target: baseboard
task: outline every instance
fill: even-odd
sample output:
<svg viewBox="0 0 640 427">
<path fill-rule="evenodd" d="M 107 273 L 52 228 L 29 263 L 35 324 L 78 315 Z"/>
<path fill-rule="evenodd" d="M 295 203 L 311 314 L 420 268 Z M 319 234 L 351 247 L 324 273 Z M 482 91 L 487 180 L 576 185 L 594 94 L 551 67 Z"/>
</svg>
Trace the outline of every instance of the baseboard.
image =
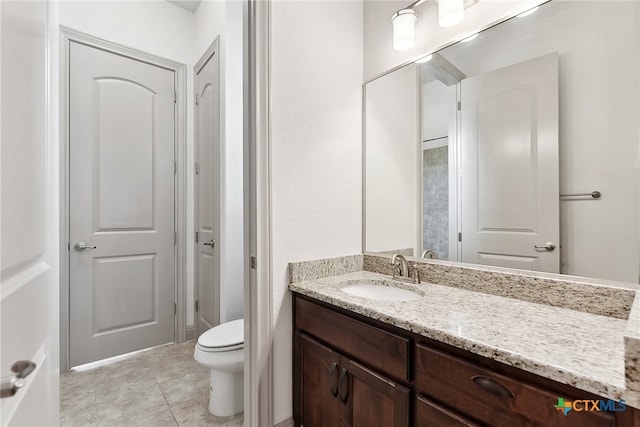
<svg viewBox="0 0 640 427">
<path fill-rule="evenodd" d="M 185 339 L 186 341 L 193 340 L 195 336 L 195 329 L 194 325 L 190 325 L 192 326 L 187 326 L 185 333 Z"/>
<path fill-rule="evenodd" d="M 295 424 L 293 418 L 289 418 L 282 421 L 275 425 L 273 426 L 276 427 L 295 427 Z"/>
</svg>

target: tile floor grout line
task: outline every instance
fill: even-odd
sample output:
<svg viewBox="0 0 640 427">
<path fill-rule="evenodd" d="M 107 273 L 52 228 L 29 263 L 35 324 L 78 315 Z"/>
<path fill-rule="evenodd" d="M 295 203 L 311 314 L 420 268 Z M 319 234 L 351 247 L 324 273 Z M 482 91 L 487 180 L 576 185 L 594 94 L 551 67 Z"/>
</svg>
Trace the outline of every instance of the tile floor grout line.
<svg viewBox="0 0 640 427">
<path fill-rule="evenodd" d="M 171 404 L 167 398 L 167 397 L 164 391 L 160 385 L 160 382 L 157 380 L 157 376 L 156 379 L 156 383 L 158 386 L 160 390 L 172 416 L 175 422 L 176 426 L 180 427 L 180 423 L 178 421 L 174 412 Z"/>
</svg>

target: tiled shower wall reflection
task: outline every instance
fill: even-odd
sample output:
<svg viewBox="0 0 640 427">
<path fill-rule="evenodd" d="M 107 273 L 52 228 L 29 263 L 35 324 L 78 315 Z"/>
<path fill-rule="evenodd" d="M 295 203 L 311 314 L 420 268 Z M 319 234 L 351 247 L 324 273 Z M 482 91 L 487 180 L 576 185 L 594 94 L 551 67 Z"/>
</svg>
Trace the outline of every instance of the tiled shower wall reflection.
<svg viewBox="0 0 640 427">
<path fill-rule="evenodd" d="M 448 144 L 440 147 L 423 150 L 423 248 L 433 250 L 438 259 L 448 260 L 449 251 L 449 225 L 448 202 Z"/>
</svg>

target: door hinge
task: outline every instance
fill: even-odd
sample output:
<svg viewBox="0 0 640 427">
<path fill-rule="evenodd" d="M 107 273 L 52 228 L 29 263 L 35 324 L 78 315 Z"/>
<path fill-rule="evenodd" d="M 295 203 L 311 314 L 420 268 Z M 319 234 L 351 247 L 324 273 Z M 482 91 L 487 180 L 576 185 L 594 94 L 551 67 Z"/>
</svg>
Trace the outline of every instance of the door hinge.
<svg viewBox="0 0 640 427">
<path fill-rule="evenodd" d="M 199 105 L 199 97 L 197 93 L 195 93 L 194 96 L 195 104 L 198 105 Z"/>
<path fill-rule="evenodd" d="M 199 302 L 197 299 L 195 302 L 195 311 L 198 312 L 199 312 Z"/>
<path fill-rule="evenodd" d="M 177 303 L 174 303 L 174 315 L 177 315 Z"/>
<path fill-rule="evenodd" d="M 195 174 L 199 174 L 200 170 L 200 166 L 198 161 L 197 163 L 196 161 L 194 169 L 195 170 Z"/>
<path fill-rule="evenodd" d="M 174 161 L 174 176 L 177 172 L 177 163 L 178 162 Z"/>
<path fill-rule="evenodd" d="M 67 250 L 70 251 L 70 242 L 68 242 L 67 245 Z"/>
<path fill-rule="evenodd" d="M 177 244 L 177 232 L 174 232 L 174 245 Z"/>
<path fill-rule="evenodd" d="M 174 103 L 178 102 L 177 101 L 177 93 L 178 92 L 174 91 Z"/>
<path fill-rule="evenodd" d="M 195 242 L 198 243 L 199 239 L 199 232 L 196 231 L 195 234 Z"/>
<path fill-rule="evenodd" d="M 461 101 L 458 101 L 457 104 L 457 111 L 461 111 Z"/>
<path fill-rule="evenodd" d="M 462 242 L 462 232 L 459 232 L 458 235 L 458 241 L 461 242 Z"/>
<path fill-rule="evenodd" d="M 257 258 L 255 256 L 251 256 L 250 259 L 250 268 L 253 269 L 257 269 Z"/>
</svg>

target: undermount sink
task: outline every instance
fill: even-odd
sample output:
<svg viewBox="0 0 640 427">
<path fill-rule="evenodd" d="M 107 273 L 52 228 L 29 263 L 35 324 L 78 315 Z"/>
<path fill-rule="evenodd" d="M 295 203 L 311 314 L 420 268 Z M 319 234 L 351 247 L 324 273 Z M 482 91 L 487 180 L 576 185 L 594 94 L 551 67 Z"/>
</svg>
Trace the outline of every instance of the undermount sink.
<svg viewBox="0 0 640 427">
<path fill-rule="evenodd" d="M 360 282 L 340 288 L 344 292 L 356 296 L 364 298 L 385 301 L 411 301 L 421 299 L 424 297 L 420 293 L 410 290 L 378 283 L 374 283 Z"/>
</svg>

